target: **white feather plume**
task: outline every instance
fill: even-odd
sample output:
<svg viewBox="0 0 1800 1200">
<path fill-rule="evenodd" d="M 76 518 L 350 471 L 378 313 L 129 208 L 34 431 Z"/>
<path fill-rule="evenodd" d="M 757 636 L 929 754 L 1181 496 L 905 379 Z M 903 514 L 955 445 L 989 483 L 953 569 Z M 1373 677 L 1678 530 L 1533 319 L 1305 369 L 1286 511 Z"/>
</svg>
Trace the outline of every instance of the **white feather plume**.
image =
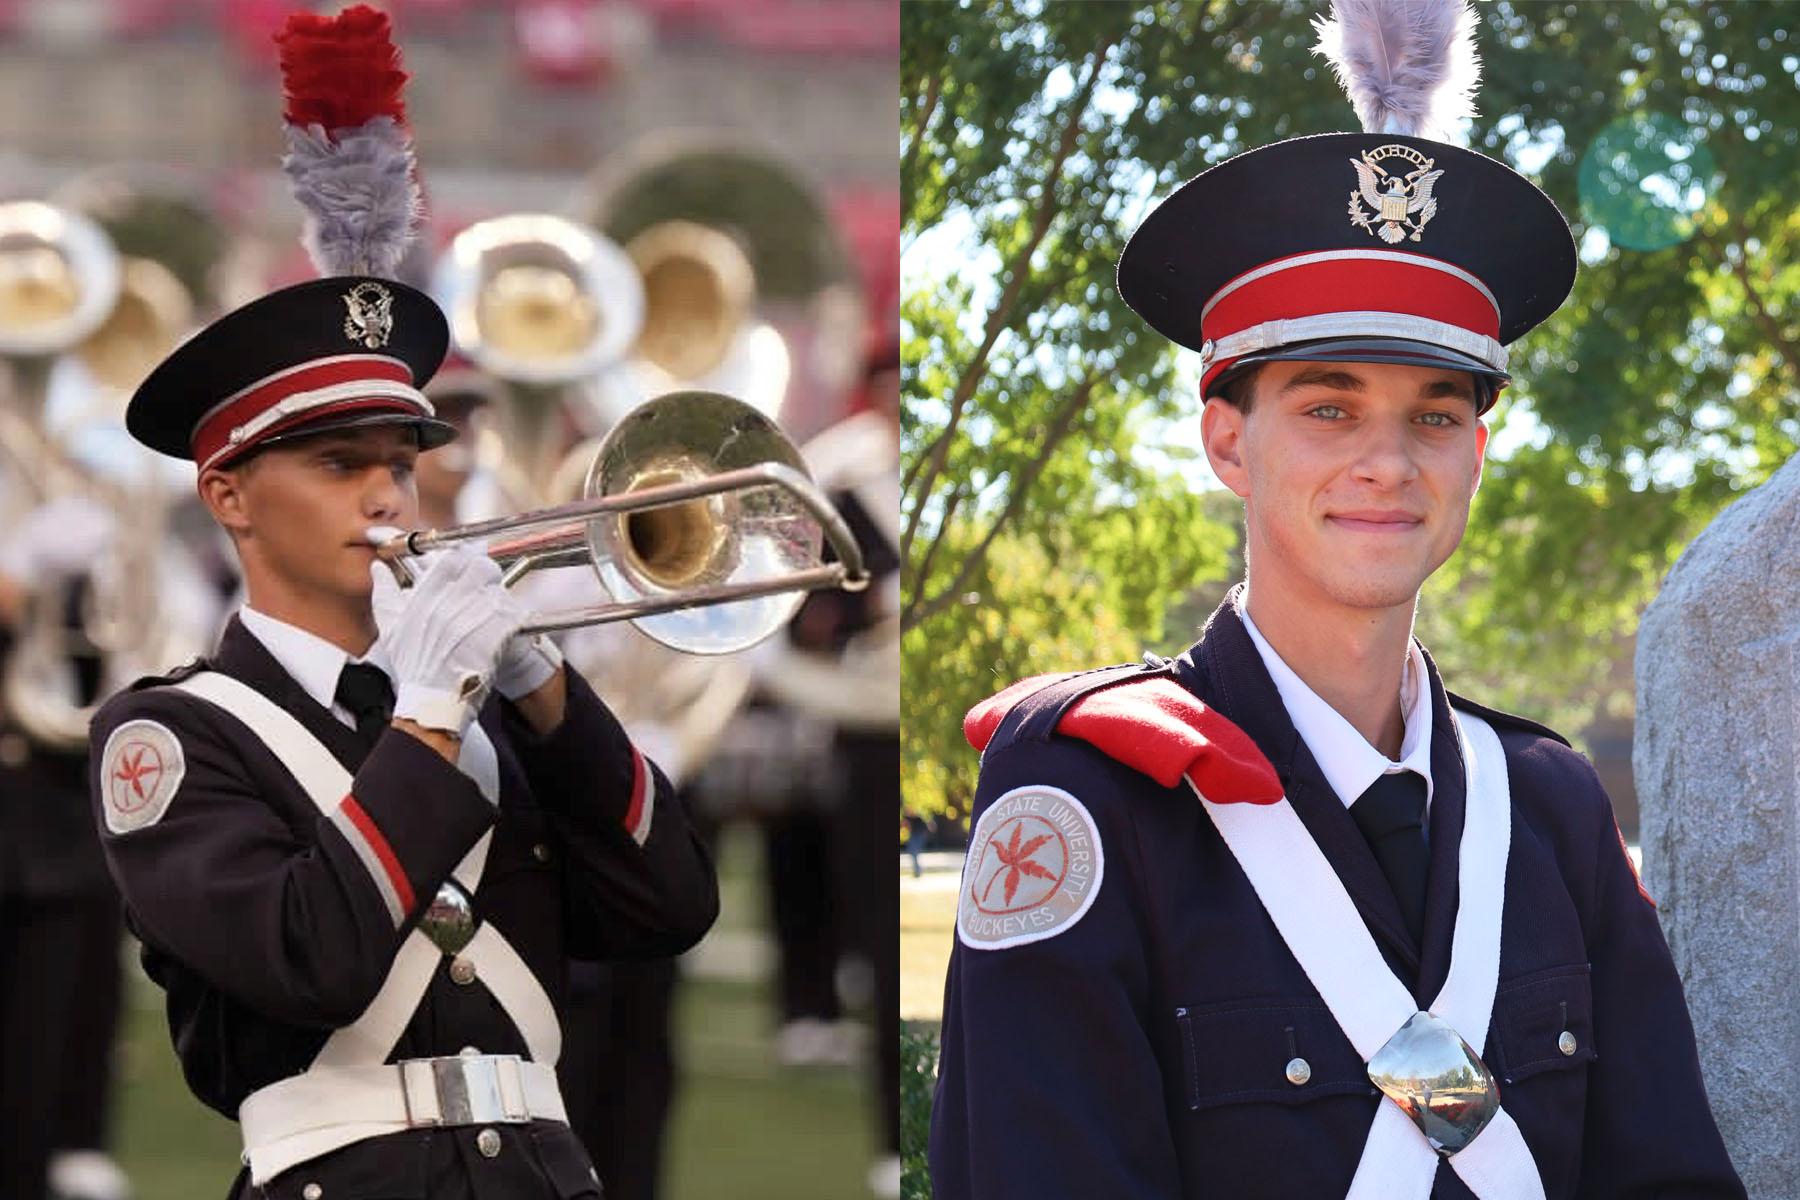
<svg viewBox="0 0 1800 1200">
<path fill-rule="evenodd" d="M 1330 60 L 1340 83 L 1352 103 L 1365 131 L 1447 140 L 1459 118 L 1473 114 L 1473 99 L 1481 67 L 1474 47 L 1475 11 L 1465 0 L 1332 0 L 1333 17 L 1314 19 L 1319 38 L 1315 51 Z"/>
<path fill-rule="evenodd" d="M 422 207 L 409 132 L 391 117 L 378 115 L 355 129 L 326 132 L 321 126 L 284 125 L 289 150 L 281 163 L 307 216 L 302 240 L 317 269 L 325 276 L 366 275 L 394 278 L 420 220 Z"/>
</svg>

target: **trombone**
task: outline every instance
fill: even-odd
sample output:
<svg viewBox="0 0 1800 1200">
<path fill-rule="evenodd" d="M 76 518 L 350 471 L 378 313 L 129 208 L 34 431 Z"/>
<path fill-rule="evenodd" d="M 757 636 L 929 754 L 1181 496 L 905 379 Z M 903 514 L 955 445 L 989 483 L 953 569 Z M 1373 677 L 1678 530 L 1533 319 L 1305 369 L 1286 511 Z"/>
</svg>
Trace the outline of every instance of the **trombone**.
<svg viewBox="0 0 1800 1200">
<path fill-rule="evenodd" d="M 659 397 L 637 408 L 605 438 L 590 466 L 582 500 L 448 529 L 403 533 L 376 547 L 404 587 L 413 579 L 405 560 L 456 544 L 486 542 L 485 553 L 501 565 L 508 587 L 541 568 L 592 565 L 611 602 L 535 614 L 520 631 L 542 633 L 626 620 L 658 642 L 685 653 L 726 654 L 754 645 L 787 623 L 808 591 L 824 588 L 864 589 L 870 581 L 858 546 L 845 521 L 810 477 L 798 453 L 773 422 L 751 406 L 721 393 L 683 390 Z M 838 561 L 825 563 L 819 552 L 828 541 Z"/>
</svg>

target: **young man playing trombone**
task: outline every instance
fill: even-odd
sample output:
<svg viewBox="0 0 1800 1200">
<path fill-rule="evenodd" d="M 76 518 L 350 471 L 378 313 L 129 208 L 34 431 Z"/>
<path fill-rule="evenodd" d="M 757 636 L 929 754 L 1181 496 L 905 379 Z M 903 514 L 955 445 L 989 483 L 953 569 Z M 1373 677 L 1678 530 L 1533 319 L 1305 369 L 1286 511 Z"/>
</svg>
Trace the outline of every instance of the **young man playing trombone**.
<svg viewBox="0 0 1800 1200">
<path fill-rule="evenodd" d="M 422 1184 L 434 1195 L 575 1195 L 590 1167 L 566 1125 L 554 1081 L 563 957 L 657 957 L 681 952 L 709 927 L 718 902 L 711 867 L 664 778 L 548 643 L 516 634 L 525 617 L 490 560 L 464 549 L 433 556 L 409 593 L 397 593 L 369 532 L 414 521 L 414 460 L 447 431 L 416 391 L 444 354 L 444 319 L 427 297 L 389 281 L 330 278 L 276 293 L 218 321 L 162 365 L 133 400 L 129 427 L 151 447 L 197 459 L 201 496 L 239 551 L 248 598 L 210 659 L 137 683 L 96 717 L 93 792 L 107 853 L 152 977 L 168 991 L 171 1029 L 197 1096 L 244 1126 L 249 1182 L 279 1196 L 325 1197 Z M 392 331 L 375 351 L 343 345 L 345 295 L 384 293 Z M 302 411 L 270 423 L 285 398 Z"/>
<path fill-rule="evenodd" d="M 219 319 L 163 362 L 132 398 L 127 427 L 150 448 L 197 463 L 199 494 L 238 550 L 248 597 L 210 658 L 138 683 L 106 704 L 93 722 L 91 787 L 104 848 L 151 978 L 166 990 L 171 1034 L 195 1095 L 242 1126 L 245 1164 L 233 1196 L 597 1197 L 600 1185 L 567 1123 L 555 1076 L 565 959 L 672 956 L 699 940 L 718 910 L 714 872 L 666 780 L 547 641 L 518 634 L 526 615 L 501 584 L 495 563 L 465 548 L 425 559 L 411 592 L 399 592 L 372 542 L 416 521 L 415 459 L 451 433 L 420 391 L 446 354 L 446 319 L 424 294 L 381 277 L 400 249 L 345 235 L 343 213 L 314 212 L 318 241 L 353 243 L 351 269 L 327 256 L 328 277 L 279 291 Z M 300 18 L 288 28 L 302 40 L 360 39 L 353 62 L 391 54 L 384 17 L 354 8 L 335 19 Z M 333 146 L 394 136 L 398 101 L 359 129 L 328 122 Z"/>
</svg>

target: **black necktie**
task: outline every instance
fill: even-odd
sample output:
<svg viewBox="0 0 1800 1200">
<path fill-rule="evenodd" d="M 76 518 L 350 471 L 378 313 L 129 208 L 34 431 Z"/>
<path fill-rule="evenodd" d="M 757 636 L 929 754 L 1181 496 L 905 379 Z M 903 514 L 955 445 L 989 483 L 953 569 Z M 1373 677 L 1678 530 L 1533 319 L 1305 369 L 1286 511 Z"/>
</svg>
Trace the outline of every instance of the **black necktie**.
<svg viewBox="0 0 1800 1200">
<path fill-rule="evenodd" d="M 394 692 L 386 674 L 378 668 L 367 664 L 346 663 L 341 672 L 334 697 L 355 719 L 358 734 L 371 746 L 389 722 L 394 702 Z"/>
<path fill-rule="evenodd" d="M 1423 827 L 1427 785 L 1421 776 L 1410 770 L 1381 775 L 1351 806 L 1350 813 L 1371 848 L 1396 897 L 1407 927 L 1416 942 L 1421 945 L 1429 854 Z"/>
</svg>

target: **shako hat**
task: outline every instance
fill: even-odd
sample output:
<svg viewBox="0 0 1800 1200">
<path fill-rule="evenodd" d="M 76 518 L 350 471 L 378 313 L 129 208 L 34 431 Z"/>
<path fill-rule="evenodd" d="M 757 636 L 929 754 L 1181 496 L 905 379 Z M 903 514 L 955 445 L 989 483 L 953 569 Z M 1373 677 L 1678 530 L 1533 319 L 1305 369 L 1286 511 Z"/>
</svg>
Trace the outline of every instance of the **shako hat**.
<svg viewBox="0 0 1800 1200">
<path fill-rule="evenodd" d="M 1547 195 L 1506 164 L 1436 139 L 1468 108 L 1479 67 L 1473 51 L 1474 12 L 1459 0 L 1334 0 L 1334 20 L 1318 22 L 1320 49 L 1331 60 L 1367 131 L 1300 137 L 1245 152 L 1191 179 L 1162 202 L 1134 232 L 1120 259 L 1117 278 L 1122 299 L 1160 333 L 1201 353 L 1201 395 L 1205 398 L 1246 367 L 1273 360 L 1391 362 L 1470 371 L 1481 384 L 1483 412 L 1509 380 L 1506 346 L 1557 310 L 1573 284 L 1577 255 L 1567 222 Z"/>
<path fill-rule="evenodd" d="M 421 391 L 445 357 L 449 339 L 445 315 L 427 295 L 392 278 L 420 221 L 420 190 L 401 94 L 405 80 L 386 16 L 361 4 L 332 17 L 293 13 L 277 38 L 286 97 L 284 169 L 306 214 L 304 242 L 323 278 L 280 289 L 225 315 L 185 342 L 140 384 L 127 409 L 126 424 L 133 437 L 156 450 L 206 467 L 223 466 L 274 442 L 329 430 L 378 424 L 416 426 L 422 450 L 440 445 L 456 436 Z"/>
</svg>

